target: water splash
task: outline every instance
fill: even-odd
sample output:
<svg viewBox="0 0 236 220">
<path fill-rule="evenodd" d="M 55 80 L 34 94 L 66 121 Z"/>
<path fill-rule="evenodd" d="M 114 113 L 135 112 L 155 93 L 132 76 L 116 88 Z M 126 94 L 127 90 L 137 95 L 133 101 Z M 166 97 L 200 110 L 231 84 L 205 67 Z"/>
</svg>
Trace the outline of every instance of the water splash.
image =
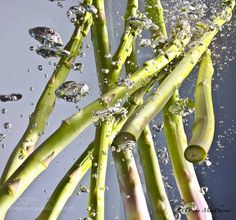
<svg viewBox="0 0 236 220">
<path fill-rule="evenodd" d="M 19 101 L 22 97 L 22 95 L 21 94 L 13 93 L 12 94 L 2 95 L 0 95 L 0 101 L 2 102 L 15 101 Z"/>
</svg>

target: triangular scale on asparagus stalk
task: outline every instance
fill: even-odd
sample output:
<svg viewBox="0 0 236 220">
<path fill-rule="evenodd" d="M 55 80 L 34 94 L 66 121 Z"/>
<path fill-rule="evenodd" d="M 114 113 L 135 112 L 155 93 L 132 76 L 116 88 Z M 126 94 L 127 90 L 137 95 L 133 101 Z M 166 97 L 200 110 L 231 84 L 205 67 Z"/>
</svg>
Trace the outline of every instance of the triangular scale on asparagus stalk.
<svg viewBox="0 0 236 220">
<path fill-rule="evenodd" d="M 195 92 L 195 119 L 193 124 L 192 137 L 187 148 L 184 153 L 186 159 L 193 163 L 200 162 L 205 160 L 213 140 L 215 127 L 214 113 L 212 97 L 212 92 L 211 83 L 214 70 L 211 58 L 211 54 L 208 49 L 203 56 L 200 65 Z"/>
</svg>

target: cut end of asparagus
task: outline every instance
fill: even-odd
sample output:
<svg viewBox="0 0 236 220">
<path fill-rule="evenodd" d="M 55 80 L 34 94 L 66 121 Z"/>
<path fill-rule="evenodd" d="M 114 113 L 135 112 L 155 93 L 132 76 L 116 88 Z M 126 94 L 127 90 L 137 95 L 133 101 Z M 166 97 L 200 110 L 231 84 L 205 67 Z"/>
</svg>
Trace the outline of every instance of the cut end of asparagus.
<svg viewBox="0 0 236 220">
<path fill-rule="evenodd" d="M 131 133 L 127 132 L 121 132 L 123 133 L 118 134 L 114 140 L 114 142 L 112 143 L 114 143 L 116 147 L 121 148 L 127 149 L 126 145 L 127 146 L 135 145 L 136 144 L 136 140 L 134 136 Z"/>
<path fill-rule="evenodd" d="M 202 147 L 198 145 L 191 145 L 187 147 L 184 153 L 184 155 L 186 159 L 187 160 L 192 163 L 197 163 L 205 160 L 206 156 L 207 156 L 207 152 Z"/>
</svg>

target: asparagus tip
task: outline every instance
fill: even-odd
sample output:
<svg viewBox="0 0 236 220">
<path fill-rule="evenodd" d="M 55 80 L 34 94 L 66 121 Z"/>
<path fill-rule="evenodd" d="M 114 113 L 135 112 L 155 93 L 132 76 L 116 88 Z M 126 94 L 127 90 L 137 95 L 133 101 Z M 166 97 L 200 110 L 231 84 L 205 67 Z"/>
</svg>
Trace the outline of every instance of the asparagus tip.
<svg viewBox="0 0 236 220">
<path fill-rule="evenodd" d="M 202 147 L 198 145 L 191 145 L 187 147 L 184 153 L 184 155 L 186 159 L 187 160 L 192 163 L 197 163 L 202 161 L 206 159 L 207 154 L 203 147 Z"/>
</svg>

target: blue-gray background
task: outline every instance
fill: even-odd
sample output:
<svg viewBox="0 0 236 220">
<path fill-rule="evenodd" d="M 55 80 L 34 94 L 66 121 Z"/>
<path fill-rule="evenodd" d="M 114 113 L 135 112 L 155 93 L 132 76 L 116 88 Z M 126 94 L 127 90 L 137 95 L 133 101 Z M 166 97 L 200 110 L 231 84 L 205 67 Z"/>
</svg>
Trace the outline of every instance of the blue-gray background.
<svg viewBox="0 0 236 220">
<path fill-rule="evenodd" d="M 19 1 L 15 0 L 0 0 L 0 47 L 1 51 L 0 60 L 0 94 L 18 92 L 23 94 L 23 98 L 20 102 L 8 103 L 0 103 L 0 109 L 7 108 L 7 114 L 0 114 L 0 133 L 4 133 L 8 137 L 1 143 L 6 146 L 0 149 L 0 174 L 11 152 L 27 126 L 29 115 L 33 110 L 38 99 L 48 79 L 46 75 L 50 76 L 53 71 L 54 66 L 49 64 L 49 60 L 45 60 L 29 50 L 29 46 L 38 44 L 29 36 L 28 29 L 37 26 L 47 26 L 56 29 L 61 35 L 66 44 L 73 30 L 73 26 L 66 17 L 66 10 L 73 5 L 77 5 L 77 1 L 70 0 L 63 2 L 63 8 L 58 7 L 55 2 L 30 0 Z M 216 119 L 216 135 L 210 155 L 212 166 L 208 167 L 204 165 L 197 168 L 201 185 L 208 185 L 209 191 L 206 196 L 212 208 L 218 208 L 222 210 L 231 210 L 227 213 L 214 213 L 214 219 L 234 219 L 236 215 L 236 193 L 235 186 L 236 182 L 235 161 L 236 154 L 235 145 L 235 119 L 236 121 L 235 110 L 236 77 L 235 72 L 236 64 L 235 60 L 227 61 L 235 56 L 235 25 L 232 25 L 231 35 L 226 38 L 220 38 L 216 41 L 219 45 L 216 50 L 222 56 L 216 59 L 216 72 L 213 84 Z M 23 219 L 28 220 L 34 219 L 39 213 L 55 187 L 61 178 L 94 137 L 94 125 L 83 131 L 81 136 L 77 139 L 57 157 L 51 165 L 26 191 L 10 210 L 7 216 L 7 220 Z M 77 62 L 82 62 L 85 66 L 83 74 L 72 71 L 68 78 L 81 82 L 87 82 L 91 89 L 91 94 L 78 105 L 82 107 L 98 96 L 98 89 L 90 34 L 85 40 L 84 45 L 89 44 L 90 48 L 84 47 L 85 57 L 79 57 Z M 110 157 L 107 182 L 109 189 L 106 194 L 106 205 L 107 219 L 124 219 L 123 211 L 118 188 L 115 171 L 112 159 Z M 112 49 L 113 53 L 123 29 L 121 16 L 124 12 L 125 1 L 116 1 L 106 0 L 108 16 L 113 14 L 113 19 L 109 19 L 109 25 Z M 67 204 L 59 219 L 71 220 L 86 216 L 87 194 L 76 195 L 77 189 Z M 59 100 L 51 117 L 42 140 L 48 137 L 60 124 L 61 120 L 76 112 L 76 105 Z M 190 91 L 193 92 L 194 75 L 184 85 L 182 94 L 189 95 Z M 150 53 L 144 50 L 140 54 L 140 61 L 150 57 Z M 171 199 L 179 197 L 175 190 L 167 189 Z M 7 131 L 1 126 L 6 122 L 12 123 L 12 128 Z M 89 187 L 89 174 L 82 182 Z M 37 69 L 37 65 L 44 65 L 42 72 Z M 225 147 L 219 150 L 219 142 Z M 226 61 L 228 63 L 224 65 L 218 64 Z M 172 179 L 168 181 L 175 187 Z M 52 64 L 58 60 L 51 59 Z M 188 138 L 190 133 L 187 128 Z M 165 166 L 163 170 L 169 170 Z M 163 139 L 163 134 L 159 137 Z M 164 146 L 164 141 L 160 141 Z M 232 23 L 235 24 L 235 18 Z"/>
</svg>

